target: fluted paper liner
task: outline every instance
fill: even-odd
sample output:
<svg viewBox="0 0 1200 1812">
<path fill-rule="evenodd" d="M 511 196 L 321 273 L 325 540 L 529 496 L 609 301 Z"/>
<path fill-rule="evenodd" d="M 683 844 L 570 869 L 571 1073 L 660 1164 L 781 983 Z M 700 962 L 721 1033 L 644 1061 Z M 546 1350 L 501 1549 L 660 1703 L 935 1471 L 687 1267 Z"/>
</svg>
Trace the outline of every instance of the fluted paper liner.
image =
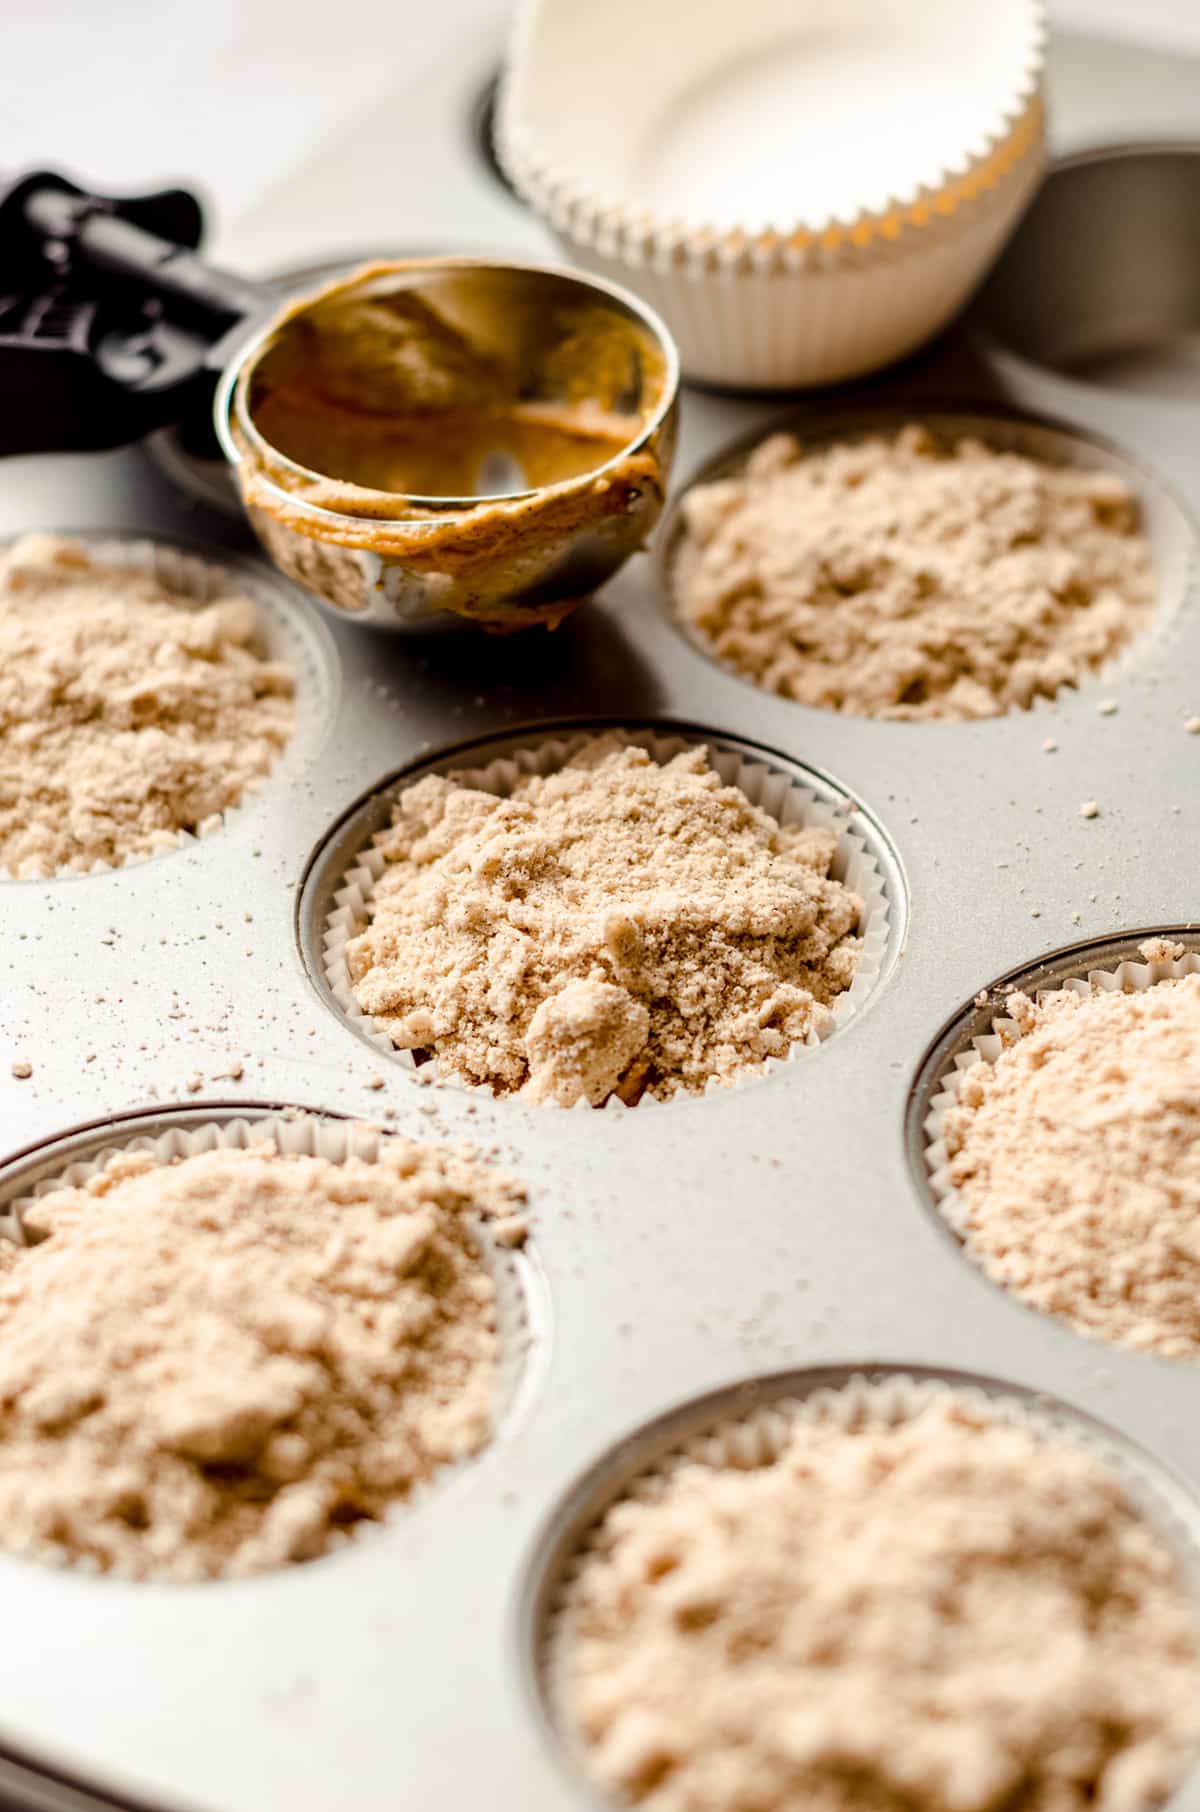
<svg viewBox="0 0 1200 1812">
<path fill-rule="evenodd" d="M 575 1592 L 584 1563 L 603 1547 L 603 1529 L 608 1513 L 619 1501 L 655 1502 L 678 1471 L 690 1465 L 744 1471 L 770 1465 L 782 1455 L 797 1425 L 830 1424 L 848 1434 L 901 1425 L 937 1402 L 962 1402 L 991 1421 L 1025 1428 L 1045 1444 L 1082 1450 L 1117 1474 L 1131 1507 L 1157 1531 L 1175 1556 L 1180 1577 L 1200 1614 L 1200 1539 L 1196 1522 L 1186 1518 L 1158 1481 L 1153 1462 L 1118 1437 L 1051 1400 L 1006 1393 L 1003 1381 L 973 1382 L 895 1372 L 880 1377 L 860 1373 L 800 1395 L 781 1394 L 740 1415 L 717 1417 L 657 1455 L 615 1492 L 597 1488 L 595 1510 L 561 1576 L 549 1604 L 536 1658 L 551 1714 L 576 1766 L 586 1775 L 589 1766 L 570 1714 L 568 1666 L 572 1640 L 571 1617 Z"/>
<path fill-rule="evenodd" d="M 398 1136 L 359 1120 L 327 1118 L 300 1109 L 251 1118 L 237 1113 L 222 1121 L 184 1120 L 160 1133 L 139 1132 L 137 1119 L 113 1122 L 109 1134 L 98 1130 L 86 1153 L 39 1181 L 32 1189 L 0 1205 L 0 1236 L 26 1245 L 21 1215 L 33 1202 L 57 1190 L 82 1185 L 119 1152 L 149 1152 L 163 1165 L 216 1149 L 244 1150 L 270 1139 L 281 1155 L 317 1156 L 338 1164 L 350 1157 L 373 1163 L 388 1140 Z M 521 1404 L 527 1375 L 529 1351 L 536 1336 L 531 1305 L 533 1272 L 528 1258 L 519 1250 L 504 1248 L 489 1236 L 487 1221 L 477 1217 L 472 1224 L 481 1259 L 495 1286 L 497 1345 L 489 1442 L 460 1460 L 449 1462 L 393 1505 L 381 1525 L 363 1525 L 350 1539 L 369 1539 L 372 1533 L 468 1468 L 491 1444 Z"/>
<path fill-rule="evenodd" d="M 833 829 L 839 839 L 830 873 L 863 900 L 858 933 L 863 942 L 853 982 L 831 1005 L 831 1019 L 824 1030 L 793 1046 L 786 1059 L 768 1058 L 762 1067 L 735 1078 L 734 1088 L 796 1060 L 844 1026 L 862 1004 L 878 978 L 889 943 L 889 903 L 880 869 L 867 837 L 847 823 L 850 801 L 843 811 L 821 799 L 784 767 L 773 765 L 769 757 L 754 757 L 723 746 L 721 737 L 618 730 L 612 732 L 629 744 L 645 749 L 661 765 L 687 748 L 706 747 L 711 763 L 725 784 L 735 786 L 780 823 L 816 825 Z M 351 1024 L 394 1061 L 416 1071 L 412 1052 L 396 1048 L 385 1026 L 364 1013 L 355 998 L 346 960 L 346 944 L 367 926 L 372 893 L 387 864 L 377 844 L 387 835 L 386 828 L 361 850 L 337 886 L 322 938 L 324 976 L 334 999 Z M 478 768 L 430 766 L 419 773 L 442 772 L 467 785 L 505 798 L 521 778 L 559 771 L 583 743 L 601 731 L 589 729 L 567 737 L 552 736 Z M 388 790 L 393 798 L 420 776 L 415 773 Z M 440 1077 L 435 1058 L 427 1066 L 443 1086 L 466 1086 Z M 605 1105 L 606 1110 L 627 1111 L 614 1095 Z M 713 1078 L 705 1093 L 729 1087 Z M 636 1105 L 659 1104 L 648 1095 Z M 585 1099 L 576 1108 L 592 1111 Z"/>
<path fill-rule="evenodd" d="M 980 1062 L 992 1063 L 1024 1034 L 1012 1019 L 998 1011 L 987 1032 L 972 1039 L 968 1048 L 957 1052 L 930 1099 L 924 1125 L 926 1139 L 924 1155 L 930 1186 L 942 1215 L 960 1240 L 966 1236 L 966 1218 L 958 1192 L 951 1178 L 951 1160 L 944 1141 L 946 1113 L 954 1105 L 965 1074 Z M 1051 993 L 1069 990 L 1085 998 L 1096 992 L 1132 992 L 1145 990 L 1164 980 L 1200 973 L 1200 951 L 1187 950 L 1182 957 L 1170 960 L 1125 960 L 1114 968 L 1088 968 L 1053 985 L 1032 991 L 1032 998 L 1039 1002 Z M 1146 932 L 1143 942 L 1160 937 L 1171 943 L 1171 932 Z M 1020 981 L 1012 983 L 1010 991 L 1021 991 Z"/>
<path fill-rule="evenodd" d="M 0 866 L 0 881 L 38 882 L 106 873 L 138 866 L 191 845 L 231 824 L 261 801 L 266 790 L 296 774 L 317 736 L 324 706 L 319 659 L 295 623 L 277 582 L 267 572 L 258 572 L 235 557 L 216 554 L 212 560 L 170 542 L 68 530 L 61 537 L 80 544 L 97 564 L 148 570 L 182 600 L 180 607 L 207 605 L 223 593 L 248 597 L 256 609 L 260 650 L 267 658 L 287 663 L 295 676 L 293 728 L 268 771 L 245 788 L 239 801 L 192 831 L 162 832 L 160 847 L 149 853 L 132 855 L 117 863 L 99 861 L 86 868 L 69 865 L 38 876 L 17 876 Z"/>
<path fill-rule="evenodd" d="M 1008 6 L 1023 47 L 1015 62 L 1012 92 L 991 119 L 982 117 L 970 145 L 947 150 L 947 161 L 913 191 L 856 213 L 780 221 L 764 231 L 679 222 L 599 192 L 594 182 L 566 169 L 538 132 L 538 107 L 548 89 L 529 74 L 547 0 L 525 0 L 497 117 L 497 154 L 515 187 L 567 245 L 576 263 L 635 289 L 664 316 L 676 337 L 686 375 L 703 380 L 764 388 L 832 383 L 891 363 L 933 335 L 961 307 L 999 251 L 1041 176 L 1045 116 L 1040 92 L 1045 30 L 1038 0 Z M 673 91 L 684 92 L 692 37 L 681 31 Z M 614 54 L 629 54 L 620 32 L 613 34 Z"/>
<path fill-rule="evenodd" d="M 715 266 L 743 256 L 756 259 L 762 268 L 797 268 L 806 255 L 817 264 L 836 254 L 855 255 L 875 240 L 892 247 L 906 224 L 938 229 L 954 211 L 994 187 L 1026 147 L 1024 132 L 1039 97 L 1047 26 L 1040 0 L 1000 0 L 992 15 L 1011 36 L 1004 60 L 1012 72 L 959 144 L 946 146 L 914 185 L 864 207 L 775 219 L 760 228 L 702 219 L 665 219 L 648 208 L 617 204 L 590 179 L 564 168 L 564 158 L 546 146 L 546 129 L 538 130 L 537 111 L 549 101 L 559 115 L 558 97 L 540 86 L 546 52 L 576 57 L 579 45 L 552 14 L 570 11 L 566 0 L 521 0 L 497 117 L 497 151 L 511 179 L 557 230 L 592 237 L 609 229 L 627 256 L 647 263 L 700 253 Z M 672 101 L 713 71 L 709 5 L 701 4 L 691 16 L 692 33 L 674 32 L 671 87 L 660 84 L 660 101 Z M 629 80 L 629 43 L 604 25 L 619 83 Z M 752 44 L 755 0 L 737 35 L 739 43 Z M 645 108 L 638 102 L 633 123 L 644 125 Z M 610 117 L 606 126 L 618 135 L 623 121 Z M 870 21 L 858 20 L 859 28 L 870 34 Z"/>
</svg>

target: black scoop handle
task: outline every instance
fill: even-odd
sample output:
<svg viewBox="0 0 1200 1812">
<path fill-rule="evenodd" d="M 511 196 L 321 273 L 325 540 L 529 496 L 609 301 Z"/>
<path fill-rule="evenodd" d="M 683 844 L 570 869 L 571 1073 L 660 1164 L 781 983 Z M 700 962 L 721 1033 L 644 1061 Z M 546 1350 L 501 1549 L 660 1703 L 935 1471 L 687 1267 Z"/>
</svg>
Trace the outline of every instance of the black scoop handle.
<svg viewBox="0 0 1200 1812">
<path fill-rule="evenodd" d="M 225 345 L 234 331 L 272 306 L 271 292 L 205 262 L 195 253 L 203 235 L 203 214 L 197 198 L 181 188 L 130 198 L 112 198 L 85 191 L 55 172 L 38 171 L 0 185 L 0 454 L 116 447 L 207 408 Z"/>
</svg>

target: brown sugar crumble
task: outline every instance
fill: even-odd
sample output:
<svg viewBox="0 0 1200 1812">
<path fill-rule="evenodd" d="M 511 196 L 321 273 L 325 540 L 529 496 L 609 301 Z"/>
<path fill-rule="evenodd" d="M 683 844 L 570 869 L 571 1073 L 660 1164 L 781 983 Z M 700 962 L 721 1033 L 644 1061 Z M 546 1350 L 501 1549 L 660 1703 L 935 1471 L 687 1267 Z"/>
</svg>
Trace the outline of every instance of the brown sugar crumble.
<svg viewBox="0 0 1200 1812">
<path fill-rule="evenodd" d="M 828 1027 L 833 1000 L 852 984 L 859 956 L 862 900 L 830 875 L 837 838 L 821 827 L 780 824 L 719 776 L 700 747 L 662 763 L 611 735 L 589 740 L 557 773 L 521 778 L 509 798 L 496 797 L 456 777 L 427 776 L 400 793 L 390 829 L 377 843 L 387 863 L 369 902 L 369 924 L 347 947 L 347 965 L 357 1004 L 387 1030 L 398 1047 L 433 1053 L 444 1076 L 562 1106 L 702 1090 L 711 1079 L 726 1084 Z"/>
<path fill-rule="evenodd" d="M 1147 963 L 1162 962 L 1174 962 L 1180 960 L 1186 954 L 1186 946 L 1180 941 L 1164 936 L 1153 936 L 1142 941 L 1138 947 L 1139 953 Z"/>
<path fill-rule="evenodd" d="M 556 1688 L 586 1771 L 619 1803 L 672 1812 L 948 1812 L 1148 1812 L 1173 1790 L 1200 1737 L 1200 1666 L 1196 1620 L 1169 1548 L 1133 1508 L 1116 1474 L 1092 1455 L 996 1419 L 962 1398 L 925 1406 L 897 1425 L 797 1421 L 774 1460 L 749 1468 L 689 1461 L 611 1509 L 567 1594 L 555 1649 Z"/>
<path fill-rule="evenodd" d="M 740 473 L 692 488 L 682 505 L 683 532 L 673 566 L 672 587 L 679 616 L 719 658 L 765 689 L 808 705 L 877 719 L 958 721 L 995 715 L 1053 693 L 1097 669 L 1149 621 L 1155 596 L 1151 556 L 1134 493 L 1112 472 L 1051 464 L 965 438 L 943 445 L 924 427 L 909 424 L 894 438 L 876 436 L 807 448 L 791 434 L 774 434 L 755 450 Z"/>
<path fill-rule="evenodd" d="M 211 826 L 268 772 L 292 730 L 294 677 L 287 664 L 264 657 L 258 646 L 258 614 L 252 600 L 231 590 L 201 605 L 139 566 L 95 561 L 82 543 L 45 534 L 20 539 L 0 560 L 0 868 L 24 878 L 143 857 Z"/>
<path fill-rule="evenodd" d="M 440 1468 L 477 1450 L 489 1435 L 497 1359 L 495 1288 L 472 1228 L 476 1216 L 511 1218 L 523 1199 L 511 1180 L 439 1151 L 397 1139 L 385 1141 L 375 1162 L 280 1154 L 269 1139 L 249 1149 L 217 1149 L 165 1164 L 148 1152 L 120 1152 L 82 1185 L 54 1190 L 26 1205 L 22 1220 L 32 1246 L 0 1245 L 0 1545 L 29 1557 L 63 1560 L 130 1577 L 181 1581 L 247 1574 L 319 1556 L 363 1522 L 377 1521 Z"/>
<path fill-rule="evenodd" d="M 1174 1359 L 1200 1356 L 1200 974 L 1189 974 L 1136 991 L 1050 992 L 1035 1002 L 1019 991 L 1009 996 L 1004 1011 L 1015 1023 L 1015 1037 L 993 1062 L 980 1061 L 965 1071 L 945 1118 L 944 1135 L 954 1193 L 942 1204 L 973 1258 L 992 1279 L 1038 1310 L 1061 1317 L 1083 1333 Z M 1147 940 L 1141 951 L 1146 961 L 1173 960 L 1171 940 Z"/>
</svg>

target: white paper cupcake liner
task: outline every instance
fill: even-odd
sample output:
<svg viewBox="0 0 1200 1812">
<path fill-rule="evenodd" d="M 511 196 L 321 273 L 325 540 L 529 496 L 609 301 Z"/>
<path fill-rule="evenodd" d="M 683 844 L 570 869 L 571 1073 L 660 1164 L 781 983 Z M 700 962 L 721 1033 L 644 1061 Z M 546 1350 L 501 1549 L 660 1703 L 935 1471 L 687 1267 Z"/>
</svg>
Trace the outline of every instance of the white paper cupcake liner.
<svg viewBox="0 0 1200 1812">
<path fill-rule="evenodd" d="M 311 1156 L 342 1164 L 350 1156 L 371 1164 L 393 1134 L 357 1120 L 326 1119 L 310 1112 L 287 1110 L 255 1117 L 237 1115 L 218 1121 L 184 1119 L 160 1132 L 139 1131 L 136 1119 L 124 1125 L 115 1121 L 109 1134 L 98 1132 L 84 1154 L 45 1174 L 29 1190 L 12 1196 L 3 1207 L 0 1236 L 27 1245 L 21 1218 L 30 1205 L 56 1190 L 79 1186 L 103 1169 L 109 1159 L 121 1152 L 148 1152 L 163 1165 L 213 1150 L 244 1150 L 269 1139 L 283 1156 Z M 530 1372 L 529 1358 L 538 1336 L 538 1314 L 532 1262 L 522 1251 L 505 1247 L 490 1235 L 487 1221 L 476 1217 L 472 1227 L 483 1262 L 495 1287 L 497 1347 L 490 1438 L 480 1449 L 460 1461 L 448 1463 L 393 1506 L 388 1519 L 410 1509 L 470 1467 L 493 1443 L 523 1406 Z M 351 1539 L 370 1539 L 373 1527 L 364 1525 Z"/>
<path fill-rule="evenodd" d="M 669 325 L 676 341 L 684 374 L 691 380 L 747 389 L 811 388 L 846 381 L 893 364 L 928 341 L 958 313 L 998 255 L 1041 178 L 1043 154 L 1040 135 L 993 192 L 940 221 L 938 231 L 913 224 L 900 229 L 895 241 L 881 240 L 845 253 L 822 247 L 794 269 L 761 259 L 730 241 L 720 259 L 706 245 L 683 243 L 677 253 L 629 258 L 627 237 L 611 225 L 588 240 L 568 230 L 559 233 L 573 261 L 592 273 L 635 290 Z"/>
<path fill-rule="evenodd" d="M 786 1059 L 768 1058 L 762 1067 L 737 1078 L 731 1086 L 739 1087 L 800 1058 L 844 1026 L 865 1001 L 879 977 L 889 944 L 890 907 L 880 866 L 865 835 L 847 824 L 848 803 L 844 810 L 824 800 L 785 769 L 723 745 L 720 737 L 619 729 L 613 732 L 663 764 L 687 748 L 705 747 L 724 784 L 738 787 L 750 800 L 782 824 L 802 823 L 832 829 L 839 838 L 830 874 L 863 899 L 859 930 L 863 945 L 852 985 L 832 1004 L 831 1019 L 824 1030 L 793 1046 Z M 355 998 L 346 960 L 346 944 L 368 924 L 370 899 L 387 863 L 377 844 L 387 835 L 386 827 L 354 858 L 333 892 L 333 906 L 322 930 L 323 972 L 332 996 L 349 1022 L 379 1050 L 411 1071 L 418 1069 L 411 1052 L 396 1048 L 385 1026 L 364 1013 Z M 510 796 L 519 780 L 534 774 L 543 776 L 561 769 L 580 746 L 599 731 L 589 729 L 566 737 L 552 736 L 477 768 L 423 769 L 448 773 L 465 785 L 502 797 Z M 614 1095 L 605 1105 L 605 1111 L 628 1111 Z M 413 782 L 413 775 L 388 791 L 392 798 Z M 706 1093 L 729 1087 L 711 1078 Z M 584 1099 L 572 1111 L 593 1111 Z M 646 1096 L 637 1105 L 658 1105 L 654 1097 Z M 437 1075 L 436 1061 L 427 1066 Z"/>
<path fill-rule="evenodd" d="M 936 1085 L 923 1124 L 925 1136 L 924 1158 L 931 1189 L 943 1217 L 960 1240 L 966 1237 L 967 1215 L 951 1176 L 951 1159 L 945 1144 L 946 1113 L 955 1105 L 965 1075 L 980 1062 L 994 1063 L 1004 1050 L 1016 1043 L 1023 1034 L 1013 1020 L 998 1012 L 986 1032 L 972 1039 L 968 1048 L 959 1051 Z M 1200 972 L 1200 951 L 1188 950 L 1178 958 L 1155 960 L 1126 960 L 1112 968 L 1087 968 L 1048 987 L 1033 990 L 1031 997 L 1038 1003 L 1051 993 L 1068 990 L 1086 998 L 1096 992 L 1132 992 L 1145 990 L 1162 981 Z M 1169 933 L 1148 933 L 1144 943 L 1152 937 L 1172 941 Z M 1021 983 L 1015 982 L 1008 991 L 1020 991 Z"/>
<path fill-rule="evenodd" d="M 326 706 L 326 657 L 323 650 L 290 613 L 275 581 L 233 557 L 218 554 L 211 559 L 167 542 L 70 530 L 61 532 L 63 538 L 81 544 L 95 563 L 149 571 L 170 591 L 199 608 L 224 594 L 247 596 L 257 609 L 260 651 L 269 659 L 286 663 L 295 675 L 293 726 L 287 742 L 279 751 L 267 772 L 249 785 L 238 802 L 191 831 L 161 832 L 161 846 L 150 852 L 132 855 L 117 863 L 98 861 L 87 867 L 70 865 L 36 876 L 17 876 L 0 866 L 0 883 L 73 879 L 135 867 L 190 846 L 233 823 L 260 803 L 265 792 L 297 773 L 318 737 Z"/>
<path fill-rule="evenodd" d="M 506 76 L 498 99 L 496 149 L 510 179 L 559 231 L 598 241 L 607 233 L 625 257 L 649 264 L 702 257 L 713 268 L 742 259 L 786 271 L 828 261 L 830 254 L 852 256 L 875 240 L 892 247 L 904 225 L 939 227 L 959 207 L 992 190 L 1028 147 L 1030 116 L 1039 113 L 1046 38 L 1045 16 L 1040 0 L 1010 0 L 1004 10 L 1011 84 L 972 127 L 969 138 L 932 161 L 922 180 L 870 206 L 776 220 L 758 230 L 724 223 L 667 219 L 646 208 L 622 204 L 595 182 L 583 145 L 572 145 L 568 157 L 550 147 L 539 110 L 550 98 L 558 111 L 559 96 L 548 97 L 541 83 L 550 69 L 546 57 L 576 56 L 577 46 L 564 27 L 571 0 L 521 0 L 515 21 Z M 676 90 L 703 46 L 708 21 L 701 10 L 693 40 L 677 30 L 682 18 L 664 20 L 676 38 L 671 77 Z M 605 36 L 620 59 L 622 80 L 629 84 L 628 46 L 605 25 Z M 656 100 L 668 98 L 659 70 L 651 82 Z M 738 42 L 750 43 L 754 34 L 744 24 Z M 640 95 L 633 110 L 640 121 L 646 96 Z M 575 72 L 569 65 L 563 72 L 564 89 Z M 792 11 L 802 24 L 802 9 Z M 607 122 L 617 132 L 620 121 Z"/>
<path fill-rule="evenodd" d="M 685 374 L 692 379 L 757 389 L 834 383 L 895 361 L 933 335 L 957 312 L 995 258 L 1039 180 L 1044 154 L 1044 112 L 1040 90 L 1045 28 L 1037 0 L 1009 8 L 1018 51 L 1011 91 L 964 145 L 914 189 L 856 213 L 779 222 L 764 231 L 678 222 L 602 192 L 604 178 L 581 173 L 595 160 L 582 143 L 564 160 L 559 124 L 548 133 L 546 63 L 539 40 L 552 31 L 562 57 L 564 0 L 524 0 L 498 110 L 496 148 L 511 182 L 586 269 L 634 288 L 664 316 L 676 337 Z M 684 72 L 695 57 L 683 40 L 678 58 Z"/>
<path fill-rule="evenodd" d="M 1007 1393 L 1002 1381 L 976 1382 L 896 1372 L 875 1376 L 859 1373 L 802 1395 L 782 1395 L 740 1415 L 717 1416 L 683 1439 L 670 1441 L 623 1481 L 615 1475 L 607 1493 L 600 1486 L 594 1512 L 565 1562 L 548 1600 L 536 1659 L 550 1715 L 580 1772 L 588 1773 L 587 1756 L 570 1711 L 569 1666 L 573 1637 L 572 1616 L 581 1572 L 589 1559 L 604 1551 L 607 1513 L 619 1502 L 653 1503 L 660 1500 L 673 1476 L 688 1466 L 744 1471 L 770 1465 L 782 1455 L 797 1425 L 826 1425 L 852 1434 L 906 1423 L 929 1406 L 947 1401 L 965 1404 L 991 1422 L 1024 1428 L 1045 1444 L 1082 1450 L 1118 1476 L 1130 1506 L 1168 1543 L 1181 1579 L 1200 1618 L 1200 1524 L 1190 1505 L 1159 1476 L 1152 1462 L 1118 1435 L 1050 1400 Z"/>
</svg>

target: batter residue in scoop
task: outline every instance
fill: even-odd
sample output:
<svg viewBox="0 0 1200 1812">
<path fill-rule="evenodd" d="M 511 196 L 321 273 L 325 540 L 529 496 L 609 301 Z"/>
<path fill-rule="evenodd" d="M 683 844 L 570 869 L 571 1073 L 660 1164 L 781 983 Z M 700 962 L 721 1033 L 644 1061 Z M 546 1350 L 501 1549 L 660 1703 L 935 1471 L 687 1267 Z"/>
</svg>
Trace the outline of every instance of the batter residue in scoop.
<svg viewBox="0 0 1200 1812">
<path fill-rule="evenodd" d="M 441 606 L 502 630 L 558 621 L 583 599 L 554 592 L 554 576 L 581 533 L 630 553 L 648 534 L 662 507 L 669 446 L 657 416 L 669 382 L 663 350 L 645 326 L 619 309 L 579 297 L 551 302 L 526 272 L 475 268 L 469 261 L 434 272 L 418 267 L 370 266 L 287 309 L 238 387 L 255 434 L 235 415 L 231 423 L 239 483 L 259 533 L 282 568 L 344 608 L 354 609 L 362 572 L 336 550 L 377 555 L 435 583 Z"/>
<path fill-rule="evenodd" d="M 455 499 L 547 486 L 598 468 L 635 440 L 660 397 L 664 376 L 662 355 L 645 328 L 609 309 L 577 307 L 562 338 L 555 320 L 531 314 L 525 288 L 517 279 L 504 312 L 493 293 L 496 279 L 474 283 L 469 265 L 446 279 L 430 297 L 413 288 L 374 288 L 371 267 L 290 309 L 254 372 L 249 408 L 258 430 L 277 452 L 317 475 L 361 490 Z M 485 482 L 489 460 L 508 476 L 511 482 Z"/>
</svg>

